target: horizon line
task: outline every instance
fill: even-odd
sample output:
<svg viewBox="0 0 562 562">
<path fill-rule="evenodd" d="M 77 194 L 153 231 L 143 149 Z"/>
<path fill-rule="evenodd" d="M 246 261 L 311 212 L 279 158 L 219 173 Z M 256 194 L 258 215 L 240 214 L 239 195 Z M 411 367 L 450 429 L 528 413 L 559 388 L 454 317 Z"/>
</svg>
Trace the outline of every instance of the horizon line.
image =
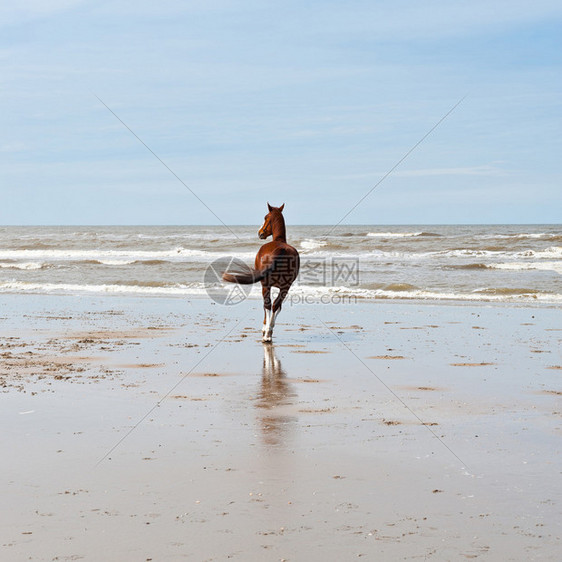
<svg viewBox="0 0 562 562">
<path fill-rule="evenodd" d="M 204 227 L 208 228 L 215 227 L 224 228 L 219 224 L 174 224 L 170 223 L 166 224 L 158 223 L 124 223 L 120 224 L 112 223 L 97 223 L 33 224 L 0 224 L 0 228 L 5 228 L 14 227 L 18 228 L 29 227 L 134 227 Z M 557 223 L 517 222 L 510 223 L 506 222 L 472 223 L 452 223 L 365 223 L 343 224 L 337 227 L 380 227 L 395 226 L 399 227 L 408 226 L 562 226 L 562 222 Z M 321 227 L 332 226 L 331 223 L 289 223 L 289 226 L 300 226 Z M 253 227 L 258 226 L 262 223 L 231 224 L 228 226 L 237 227 Z"/>
</svg>

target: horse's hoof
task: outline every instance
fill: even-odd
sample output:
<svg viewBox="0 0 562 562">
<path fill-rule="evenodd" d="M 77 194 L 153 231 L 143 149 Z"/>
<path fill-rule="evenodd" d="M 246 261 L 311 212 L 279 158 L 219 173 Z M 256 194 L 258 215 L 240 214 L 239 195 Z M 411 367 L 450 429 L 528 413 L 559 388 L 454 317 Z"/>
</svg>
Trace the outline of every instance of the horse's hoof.
<svg viewBox="0 0 562 562">
<path fill-rule="evenodd" d="M 271 343 L 272 341 L 272 335 L 270 334 L 264 334 L 262 340 L 262 342 L 267 343 Z"/>
</svg>

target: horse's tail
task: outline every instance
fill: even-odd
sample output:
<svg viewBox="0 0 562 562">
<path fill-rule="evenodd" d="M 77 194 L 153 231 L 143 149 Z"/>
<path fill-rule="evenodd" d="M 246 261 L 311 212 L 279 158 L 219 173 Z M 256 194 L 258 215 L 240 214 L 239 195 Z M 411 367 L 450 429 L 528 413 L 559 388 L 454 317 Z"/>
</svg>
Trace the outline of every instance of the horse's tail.
<svg viewBox="0 0 562 562">
<path fill-rule="evenodd" d="M 222 276 L 223 280 L 227 282 L 242 284 L 252 284 L 263 280 L 276 270 L 281 261 L 284 259 L 285 254 L 285 250 L 281 250 L 273 259 L 272 263 L 266 268 L 262 270 L 258 270 L 253 268 L 247 268 L 247 271 L 241 272 L 224 272 Z"/>
<path fill-rule="evenodd" d="M 227 282 L 241 284 L 245 285 L 248 284 L 252 284 L 262 280 L 272 273 L 275 268 L 275 261 L 271 265 L 262 271 L 252 268 L 248 268 L 248 271 L 244 272 L 223 272 L 222 279 Z"/>
</svg>

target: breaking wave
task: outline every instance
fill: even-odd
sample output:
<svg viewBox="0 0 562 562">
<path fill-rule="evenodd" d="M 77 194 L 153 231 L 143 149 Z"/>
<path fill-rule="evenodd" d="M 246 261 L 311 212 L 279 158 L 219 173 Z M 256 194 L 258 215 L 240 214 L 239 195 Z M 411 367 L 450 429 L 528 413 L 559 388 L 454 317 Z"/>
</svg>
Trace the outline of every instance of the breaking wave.
<svg viewBox="0 0 562 562">
<path fill-rule="evenodd" d="M 0 268 L 5 269 L 31 270 L 38 270 L 50 267 L 50 264 L 39 262 L 0 262 Z"/>
<path fill-rule="evenodd" d="M 383 238 L 399 238 L 422 237 L 440 237 L 441 235 L 437 233 L 420 231 L 418 232 L 368 232 L 367 235 L 368 237 Z"/>
<path fill-rule="evenodd" d="M 335 299 L 388 300 L 451 301 L 525 303 L 541 302 L 547 304 L 562 303 L 562 295 L 544 292 L 530 288 L 482 288 L 467 293 L 450 291 L 425 290 L 408 284 L 399 283 L 373 289 L 364 288 L 334 287 L 316 287 L 296 285 L 291 288 L 289 299 L 295 302 L 299 299 L 306 299 L 306 302 L 326 302 L 321 299 L 331 298 L 330 302 L 336 302 Z M 11 281 L 0 283 L 0 293 L 71 294 L 93 294 L 172 297 L 208 297 L 204 283 L 173 284 L 142 282 L 103 284 L 38 283 Z M 254 286 L 249 298 L 261 299 L 261 292 Z"/>
</svg>

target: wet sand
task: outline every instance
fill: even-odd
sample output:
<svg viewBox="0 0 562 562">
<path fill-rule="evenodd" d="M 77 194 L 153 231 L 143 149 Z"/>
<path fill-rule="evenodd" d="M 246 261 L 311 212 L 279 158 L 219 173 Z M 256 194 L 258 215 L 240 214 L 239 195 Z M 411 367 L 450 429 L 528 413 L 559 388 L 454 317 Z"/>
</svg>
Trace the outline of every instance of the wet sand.
<svg viewBox="0 0 562 562">
<path fill-rule="evenodd" d="M 272 346 L 260 343 L 261 303 L 252 300 L 229 308 L 203 300 L 2 295 L 0 299 L 0 386 L 2 402 L 1 558 L 8 560 L 193 560 L 290 561 L 431 559 L 558 560 L 560 551 L 562 386 L 562 314 L 553 308 L 379 303 L 291 306 L 280 315 Z"/>
</svg>

